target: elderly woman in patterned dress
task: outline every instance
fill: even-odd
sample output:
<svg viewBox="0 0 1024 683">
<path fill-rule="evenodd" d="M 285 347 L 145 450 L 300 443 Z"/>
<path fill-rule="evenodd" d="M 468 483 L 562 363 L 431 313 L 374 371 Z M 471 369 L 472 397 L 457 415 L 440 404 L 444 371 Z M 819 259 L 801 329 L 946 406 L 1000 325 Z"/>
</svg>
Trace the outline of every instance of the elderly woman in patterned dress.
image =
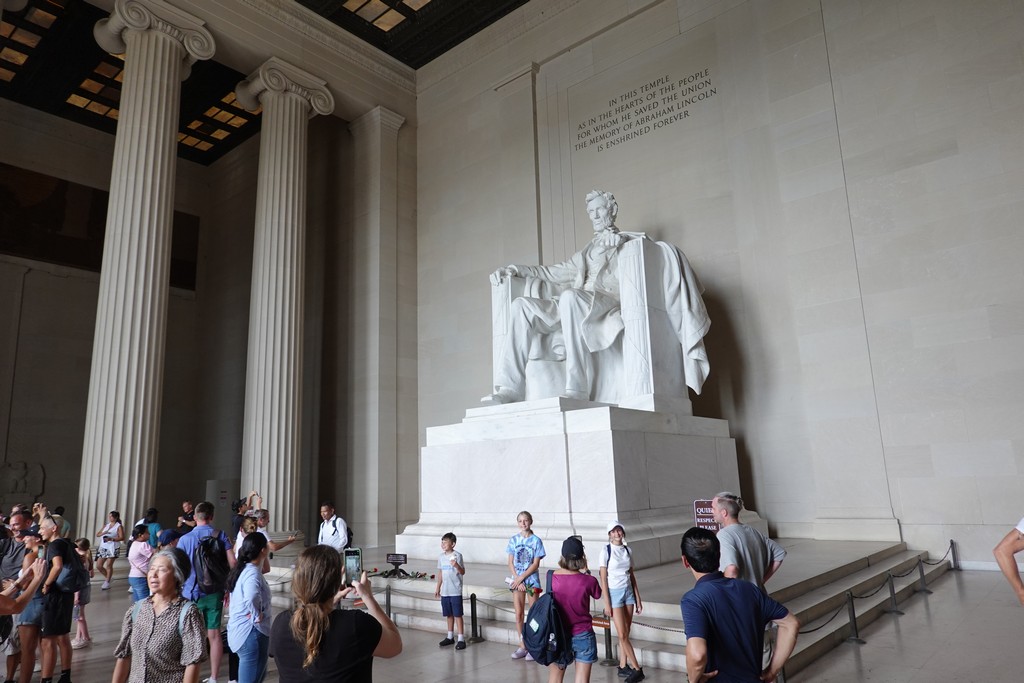
<svg viewBox="0 0 1024 683">
<path fill-rule="evenodd" d="M 124 616 L 121 638 L 114 652 L 116 662 L 111 683 L 198 683 L 200 663 L 205 660 L 206 631 L 197 606 L 181 597 L 181 589 L 191 570 L 190 560 L 184 552 L 175 548 L 169 548 L 161 551 L 152 558 L 147 575 L 151 595 L 133 605 Z"/>
</svg>

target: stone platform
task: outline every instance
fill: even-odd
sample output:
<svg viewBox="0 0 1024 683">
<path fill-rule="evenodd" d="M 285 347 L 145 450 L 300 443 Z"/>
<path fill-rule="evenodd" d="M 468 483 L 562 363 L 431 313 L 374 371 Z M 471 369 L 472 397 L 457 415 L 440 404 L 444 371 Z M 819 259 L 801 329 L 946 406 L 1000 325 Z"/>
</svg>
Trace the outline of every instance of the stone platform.
<svg viewBox="0 0 1024 683">
<path fill-rule="evenodd" d="M 421 512 L 419 521 L 396 537 L 397 551 L 419 559 L 436 559 L 441 535 L 453 531 L 467 562 L 501 562 L 509 538 L 515 533 L 517 512 L 528 509 L 534 517 L 534 531 L 545 541 L 548 554 L 557 554 L 562 539 L 580 534 L 586 544 L 607 543 L 606 524 L 615 518 L 623 522 L 637 567 L 650 567 L 679 559 L 679 536 L 694 523 L 693 501 L 707 498 L 724 489 L 740 493 L 735 444 L 726 421 L 672 413 L 630 409 L 567 398 L 553 398 L 469 409 L 462 423 L 426 429 L 426 444 L 421 453 Z M 748 510 L 742 520 L 766 531 L 764 521 Z"/>
</svg>

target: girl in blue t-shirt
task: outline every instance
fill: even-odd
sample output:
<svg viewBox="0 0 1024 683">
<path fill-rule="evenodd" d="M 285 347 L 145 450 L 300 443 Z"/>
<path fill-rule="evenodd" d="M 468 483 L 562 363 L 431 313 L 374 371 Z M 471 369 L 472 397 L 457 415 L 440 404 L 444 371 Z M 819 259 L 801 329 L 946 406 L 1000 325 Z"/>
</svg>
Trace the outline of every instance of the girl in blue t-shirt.
<svg viewBox="0 0 1024 683">
<path fill-rule="evenodd" d="M 512 592 L 517 624 L 521 627 L 524 622 L 527 606 L 532 606 L 540 587 L 538 572 L 540 561 L 546 554 L 541 539 L 533 533 L 531 528 L 533 521 L 532 515 L 527 511 L 521 511 L 516 518 L 520 531 L 510 539 L 506 551 L 508 555 L 508 566 L 511 573 L 509 587 Z M 521 642 L 518 649 L 511 655 L 513 659 L 533 660 Z"/>
</svg>

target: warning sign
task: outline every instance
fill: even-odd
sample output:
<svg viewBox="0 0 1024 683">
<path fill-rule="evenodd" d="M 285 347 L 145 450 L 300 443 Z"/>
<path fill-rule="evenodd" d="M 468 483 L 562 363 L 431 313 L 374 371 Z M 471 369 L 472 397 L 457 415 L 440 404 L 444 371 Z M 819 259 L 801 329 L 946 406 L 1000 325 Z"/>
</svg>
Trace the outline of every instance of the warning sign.
<svg viewBox="0 0 1024 683">
<path fill-rule="evenodd" d="M 720 528 L 720 524 L 715 521 L 712 506 L 712 500 L 695 500 L 694 504 L 695 526 L 717 532 Z"/>
</svg>

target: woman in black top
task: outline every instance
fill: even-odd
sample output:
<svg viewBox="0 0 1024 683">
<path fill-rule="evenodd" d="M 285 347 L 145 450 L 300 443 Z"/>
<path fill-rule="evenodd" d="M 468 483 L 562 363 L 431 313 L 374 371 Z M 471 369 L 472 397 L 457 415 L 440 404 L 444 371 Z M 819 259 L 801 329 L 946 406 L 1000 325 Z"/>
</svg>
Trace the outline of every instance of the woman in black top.
<svg viewBox="0 0 1024 683">
<path fill-rule="evenodd" d="M 272 626 L 270 648 L 276 663 L 281 683 L 369 683 L 372 679 L 372 657 L 392 658 L 402 651 L 401 636 L 396 626 L 375 600 L 366 572 L 349 587 L 342 589 L 342 557 L 334 547 L 319 545 L 305 549 L 299 557 L 292 583 L 292 589 L 296 605 L 295 610 L 278 614 Z M 334 610 L 335 602 L 353 593 L 364 601 L 367 610 Z"/>
</svg>

